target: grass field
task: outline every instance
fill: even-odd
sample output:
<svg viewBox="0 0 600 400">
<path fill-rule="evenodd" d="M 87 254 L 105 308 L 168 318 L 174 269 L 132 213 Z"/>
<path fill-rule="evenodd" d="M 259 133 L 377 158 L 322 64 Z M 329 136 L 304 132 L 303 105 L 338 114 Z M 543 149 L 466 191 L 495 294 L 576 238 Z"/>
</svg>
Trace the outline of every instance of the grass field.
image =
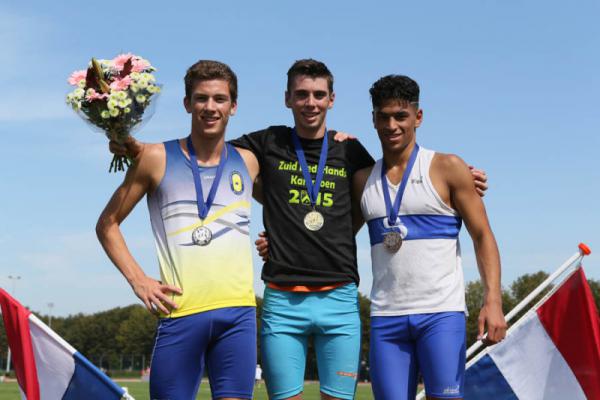
<svg viewBox="0 0 600 400">
<path fill-rule="evenodd" d="M 116 380 L 119 385 L 127 388 L 129 393 L 137 400 L 149 400 L 148 382 L 123 382 Z M 19 400 L 21 399 L 16 382 L 0 383 L 0 400 Z M 309 382 L 305 382 L 304 400 L 316 400 L 320 399 L 319 392 L 319 388 L 317 383 Z M 357 394 L 355 398 L 358 400 L 372 400 L 373 398 L 370 385 L 360 384 L 357 389 Z M 197 399 L 210 399 L 210 395 L 208 383 L 203 380 Z M 255 389 L 254 399 L 259 400 L 268 400 L 264 384 L 261 384 L 261 387 Z"/>
</svg>

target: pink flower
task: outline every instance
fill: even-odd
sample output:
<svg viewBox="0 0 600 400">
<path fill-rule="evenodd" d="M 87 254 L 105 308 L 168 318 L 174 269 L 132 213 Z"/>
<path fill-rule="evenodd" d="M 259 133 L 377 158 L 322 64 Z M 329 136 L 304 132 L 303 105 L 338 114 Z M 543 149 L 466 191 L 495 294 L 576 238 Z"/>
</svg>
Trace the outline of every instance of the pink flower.
<svg viewBox="0 0 600 400">
<path fill-rule="evenodd" d="M 88 89 L 86 96 L 86 100 L 90 102 L 95 100 L 99 100 L 104 99 L 108 97 L 108 94 L 104 94 L 96 92 L 94 89 L 90 88 L 91 89 Z"/>
<path fill-rule="evenodd" d="M 128 54 L 121 54 L 117 56 L 113 59 L 113 67 L 118 71 L 122 71 L 126 62 L 134 56 L 130 53 L 126 53 Z"/>
<path fill-rule="evenodd" d="M 117 91 L 124 90 L 128 88 L 131 83 L 131 79 L 128 75 L 120 79 L 117 79 L 110 84 L 110 88 Z"/>
<path fill-rule="evenodd" d="M 146 69 L 150 67 L 150 63 L 146 60 L 138 57 L 134 57 L 132 60 L 132 71 L 135 72 L 142 72 Z"/>
<path fill-rule="evenodd" d="M 80 81 L 86 79 L 87 71 L 88 70 L 79 70 L 74 72 L 73 72 L 69 78 L 68 79 L 68 83 L 74 86 L 77 86 Z"/>
</svg>

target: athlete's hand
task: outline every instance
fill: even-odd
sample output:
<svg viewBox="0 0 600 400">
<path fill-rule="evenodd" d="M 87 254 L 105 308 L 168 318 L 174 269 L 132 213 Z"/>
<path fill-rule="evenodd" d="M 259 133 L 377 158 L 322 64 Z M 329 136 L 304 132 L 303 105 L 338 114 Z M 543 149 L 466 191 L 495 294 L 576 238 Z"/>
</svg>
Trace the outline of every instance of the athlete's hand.
<svg viewBox="0 0 600 400">
<path fill-rule="evenodd" d="M 480 311 L 478 321 L 478 339 L 483 341 L 484 345 L 490 345 L 495 344 L 503 340 L 506 334 L 507 325 L 502 310 L 501 301 L 497 301 L 495 302 L 486 302 Z M 487 336 L 483 337 L 485 328 L 487 328 Z"/>
<path fill-rule="evenodd" d="M 167 285 L 160 282 L 147 276 L 143 276 L 142 278 L 135 281 L 131 284 L 135 294 L 144 304 L 149 311 L 155 314 L 159 311 L 165 314 L 169 314 L 170 312 L 167 306 L 171 309 L 177 309 L 177 305 L 173 300 L 169 298 L 169 293 L 174 293 L 180 295 L 183 293 L 181 289 L 171 285 Z"/>
<path fill-rule="evenodd" d="M 109 150 L 114 154 L 121 156 L 127 156 L 132 159 L 137 159 L 142 153 L 144 149 L 145 143 L 140 142 L 131 136 L 128 136 L 122 144 L 114 140 L 109 141 Z"/>
<path fill-rule="evenodd" d="M 342 132 L 336 132 L 336 133 L 334 136 L 334 140 L 338 142 L 343 142 L 349 139 L 352 140 L 356 139 L 356 137 L 348 133 Z"/>
<path fill-rule="evenodd" d="M 485 192 L 488 188 L 487 179 L 487 174 L 482 170 L 478 169 L 473 166 L 469 166 L 470 171 L 473 177 L 477 193 L 482 197 L 485 196 Z"/>
<path fill-rule="evenodd" d="M 259 237 L 255 242 L 256 248 L 259 255 L 265 263 L 267 261 L 269 256 L 268 247 L 269 246 L 268 239 L 267 235 L 265 231 L 259 233 Z"/>
</svg>

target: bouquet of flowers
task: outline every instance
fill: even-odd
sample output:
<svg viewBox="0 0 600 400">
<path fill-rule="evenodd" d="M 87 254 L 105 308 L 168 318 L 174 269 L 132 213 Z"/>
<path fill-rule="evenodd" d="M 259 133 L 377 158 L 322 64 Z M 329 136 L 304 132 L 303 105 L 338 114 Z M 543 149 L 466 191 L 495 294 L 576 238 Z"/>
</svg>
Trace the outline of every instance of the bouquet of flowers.
<svg viewBox="0 0 600 400">
<path fill-rule="evenodd" d="M 120 54 L 112 60 L 98 60 L 92 58 L 88 69 L 73 72 L 67 82 L 77 88 L 67 94 L 66 101 L 76 113 L 92 126 L 100 129 L 110 139 L 121 143 L 131 134 L 133 130 L 140 127 L 142 122 L 148 120 L 152 112 L 154 102 L 161 90 L 161 85 L 156 85 L 153 73 L 155 69 L 147 60 L 132 54 Z M 114 155 L 108 172 L 124 171 L 132 162 L 127 157 Z"/>
</svg>

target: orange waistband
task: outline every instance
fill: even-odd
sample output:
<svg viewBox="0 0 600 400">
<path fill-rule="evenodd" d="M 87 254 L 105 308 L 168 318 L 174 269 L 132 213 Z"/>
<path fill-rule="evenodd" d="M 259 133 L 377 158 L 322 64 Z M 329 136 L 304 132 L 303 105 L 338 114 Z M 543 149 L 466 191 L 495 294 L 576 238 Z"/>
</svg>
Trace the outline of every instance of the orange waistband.
<svg viewBox="0 0 600 400">
<path fill-rule="evenodd" d="M 303 285 L 285 286 L 278 285 L 274 283 L 268 283 L 267 286 L 269 288 L 283 291 L 296 292 L 319 292 L 331 290 L 347 284 L 347 282 L 343 282 L 341 283 L 337 283 L 329 285 L 321 286 L 307 286 Z"/>
</svg>

